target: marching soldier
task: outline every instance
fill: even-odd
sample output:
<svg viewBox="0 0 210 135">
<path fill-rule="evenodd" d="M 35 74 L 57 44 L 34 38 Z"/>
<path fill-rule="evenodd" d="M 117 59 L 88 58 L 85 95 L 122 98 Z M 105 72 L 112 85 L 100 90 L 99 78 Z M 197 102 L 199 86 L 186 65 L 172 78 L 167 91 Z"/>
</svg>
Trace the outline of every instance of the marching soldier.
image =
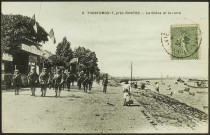
<svg viewBox="0 0 210 135">
<path fill-rule="evenodd" d="M 88 86 L 88 80 L 89 78 L 87 74 L 86 75 L 85 73 L 83 82 L 84 92 L 88 93 L 87 92 Z"/>
<path fill-rule="evenodd" d="M 42 95 L 40 96 L 46 96 L 47 86 L 47 85 L 49 82 L 49 73 L 48 75 L 47 70 L 48 69 L 44 68 L 42 73 L 41 73 L 39 77 L 39 81 L 41 85 L 41 89 Z"/>
<path fill-rule="evenodd" d="M 53 68 L 51 68 L 51 72 L 49 74 L 49 81 L 48 85 L 49 89 L 53 88 L 54 90 L 54 82 L 53 78 L 55 74 L 55 69 Z"/>
<path fill-rule="evenodd" d="M 15 95 L 19 95 L 19 90 L 22 83 L 21 78 L 21 73 L 20 75 L 19 70 L 16 69 L 13 76 L 12 80 L 12 84 L 14 87 L 15 91 Z"/>
<path fill-rule="evenodd" d="M 93 79 L 93 75 L 91 74 L 89 74 L 88 85 L 90 91 L 92 89 Z"/>
<path fill-rule="evenodd" d="M 53 79 L 55 82 L 55 93 L 56 93 L 55 97 L 59 97 L 58 96 L 60 97 L 62 82 L 63 84 L 62 74 L 60 69 L 58 69 L 57 72 L 53 78 Z"/>
<path fill-rule="evenodd" d="M 103 84 L 103 92 L 106 93 L 107 89 L 108 81 L 108 77 L 106 75 L 103 79 L 102 86 Z"/>
<path fill-rule="evenodd" d="M 30 96 L 35 96 L 35 93 L 36 85 L 38 81 L 39 76 L 38 75 L 35 70 L 35 68 L 33 68 L 29 74 L 28 77 L 28 82 L 31 88 L 32 95 Z"/>
<path fill-rule="evenodd" d="M 66 82 L 68 91 L 70 91 L 70 88 L 71 84 L 74 80 L 74 74 L 71 72 L 69 72 L 67 78 Z"/>
<path fill-rule="evenodd" d="M 81 71 L 78 76 L 77 84 L 80 91 L 82 83 L 82 82 L 84 79 L 84 75 L 83 71 Z"/>
<path fill-rule="evenodd" d="M 64 91 L 65 87 L 66 85 L 67 87 L 67 70 L 63 70 L 62 79 L 63 79 L 62 88 Z"/>
</svg>

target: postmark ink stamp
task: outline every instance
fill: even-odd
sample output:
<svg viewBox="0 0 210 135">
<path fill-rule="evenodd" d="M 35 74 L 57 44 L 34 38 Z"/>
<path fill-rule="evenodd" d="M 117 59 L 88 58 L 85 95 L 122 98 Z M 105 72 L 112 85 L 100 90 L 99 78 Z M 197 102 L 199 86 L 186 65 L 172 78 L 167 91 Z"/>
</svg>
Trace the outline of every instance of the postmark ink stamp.
<svg viewBox="0 0 210 135">
<path fill-rule="evenodd" d="M 179 24 L 177 25 L 171 25 L 170 28 L 170 33 L 161 33 L 161 41 L 162 45 L 167 53 L 171 55 L 171 59 L 174 60 L 196 60 L 200 59 L 200 50 L 201 38 L 201 32 L 198 24 Z"/>
</svg>

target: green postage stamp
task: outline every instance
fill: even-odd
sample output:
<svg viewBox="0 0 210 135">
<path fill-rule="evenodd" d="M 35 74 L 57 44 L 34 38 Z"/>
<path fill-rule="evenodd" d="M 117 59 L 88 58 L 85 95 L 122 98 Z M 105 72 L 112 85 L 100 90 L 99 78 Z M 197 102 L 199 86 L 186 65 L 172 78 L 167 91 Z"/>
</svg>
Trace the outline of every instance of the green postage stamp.
<svg viewBox="0 0 210 135">
<path fill-rule="evenodd" d="M 198 24 L 182 24 L 180 25 L 171 25 L 170 29 L 170 33 L 171 37 L 170 36 L 171 42 L 171 59 L 174 60 L 198 60 L 199 58 L 199 50 L 201 40 L 200 35 L 201 37 L 199 26 Z"/>
</svg>

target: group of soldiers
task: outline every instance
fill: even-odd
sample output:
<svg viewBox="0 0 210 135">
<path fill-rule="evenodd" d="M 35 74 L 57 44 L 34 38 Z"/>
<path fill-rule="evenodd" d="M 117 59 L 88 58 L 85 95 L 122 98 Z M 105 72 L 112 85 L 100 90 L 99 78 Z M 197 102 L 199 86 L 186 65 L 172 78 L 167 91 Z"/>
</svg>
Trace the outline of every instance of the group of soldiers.
<svg viewBox="0 0 210 135">
<path fill-rule="evenodd" d="M 77 81 L 77 84 L 80 91 L 81 88 L 83 84 L 84 92 L 88 93 L 87 92 L 88 89 L 91 90 L 93 83 L 93 75 L 91 74 L 86 74 L 82 71 L 78 73 L 77 77 L 66 69 L 66 70 L 57 69 L 52 72 L 48 72 L 47 69 L 48 68 L 43 68 L 43 70 L 41 74 L 39 76 L 36 72 L 35 68 L 31 70 L 31 71 L 28 75 L 28 83 L 31 89 L 32 95 L 30 96 L 35 96 L 35 90 L 38 84 L 39 83 L 41 87 L 41 92 L 42 92 L 41 96 L 45 97 L 46 96 L 47 88 L 51 89 L 51 88 L 55 89 L 55 97 L 60 97 L 61 91 L 66 86 L 69 92 L 70 90 L 71 83 L 74 83 L 74 81 Z M 20 71 L 16 69 L 13 76 L 12 83 L 14 87 L 15 91 L 15 95 L 19 95 L 19 90 L 22 83 L 21 82 L 21 74 L 18 72 Z"/>
</svg>

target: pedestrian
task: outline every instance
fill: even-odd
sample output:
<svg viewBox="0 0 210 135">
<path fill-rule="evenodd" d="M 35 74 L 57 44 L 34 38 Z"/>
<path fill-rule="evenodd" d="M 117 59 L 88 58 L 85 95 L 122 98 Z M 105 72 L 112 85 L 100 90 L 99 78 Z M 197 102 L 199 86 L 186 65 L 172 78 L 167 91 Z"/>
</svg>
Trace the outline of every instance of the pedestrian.
<svg viewBox="0 0 210 135">
<path fill-rule="evenodd" d="M 63 81 L 62 86 L 63 91 L 66 85 L 67 87 L 67 70 L 64 70 L 62 76 Z"/>
<path fill-rule="evenodd" d="M 127 82 L 129 81 L 126 81 L 123 87 L 123 91 L 124 95 L 123 94 L 124 102 L 123 106 L 125 106 L 130 105 L 129 100 L 130 102 L 131 96 L 130 98 L 131 94 L 131 87 L 129 83 Z"/>
<path fill-rule="evenodd" d="M 71 83 L 74 82 L 74 74 L 72 72 L 68 72 L 66 80 L 66 83 L 68 91 L 70 91 Z"/>
<path fill-rule="evenodd" d="M 158 93 L 159 93 L 159 85 L 157 81 L 155 87 L 155 88 Z"/>
<path fill-rule="evenodd" d="M 54 75 L 55 74 L 53 70 L 51 70 L 51 72 L 49 74 L 49 84 L 48 85 L 49 89 L 53 88 L 54 90 L 54 83 L 53 79 Z"/>
<path fill-rule="evenodd" d="M 80 73 L 79 71 L 77 83 L 79 90 L 81 89 L 81 86 L 84 79 L 84 72 L 82 70 Z"/>
<path fill-rule="evenodd" d="M 18 69 L 16 69 L 13 76 L 12 81 L 12 85 L 14 86 L 15 94 L 15 95 L 19 95 L 19 90 L 22 84 L 21 78 L 21 74 L 20 74 Z"/>
<path fill-rule="evenodd" d="M 134 85 L 135 89 L 137 89 L 138 85 L 137 87 L 137 83 L 136 81 Z"/>
<path fill-rule="evenodd" d="M 47 69 L 45 68 L 43 68 L 43 70 L 39 77 L 39 81 L 41 85 L 41 92 L 42 92 L 41 96 L 46 96 L 47 86 L 49 83 L 49 74 L 47 73 Z"/>
<path fill-rule="evenodd" d="M 103 93 L 106 93 L 107 91 L 108 79 L 108 77 L 106 75 L 103 79 L 102 83 L 103 87 Z"/>
<path fill-rule="evenodd" d="M 83 83 L 82 83 L 84 88 L 84 92 L 86 92 L 87 94 L 88 84 L 88 80 L 89 78 L 87 74 L 85 74 L 84 77 Z"/>
<path fill-rule="evenodd" d="M 28 77 L 28 84 L 30 85 L 32 94 L 31 96 L 35 96 L 36 85 L 37 85 L 38 80 L 39 76 L 36 72 L 35 68 L 33 68 L 29 74 Z"/>
<path fill-rule="evenodd" d="M 63 83 L 61 70 L 59 69 L 58 68 L 56 74 L 53 78 L 54 81 L 55 79 L 55 97 L 60 97 L 62 83 Z"/>
<path fill-rule="evenodd" d="M 93 82 L 93 75 L 91 74 L 89 74 L 88 83 L 89 90 L 93 89 L 92 88 Z"/>
</svg>

